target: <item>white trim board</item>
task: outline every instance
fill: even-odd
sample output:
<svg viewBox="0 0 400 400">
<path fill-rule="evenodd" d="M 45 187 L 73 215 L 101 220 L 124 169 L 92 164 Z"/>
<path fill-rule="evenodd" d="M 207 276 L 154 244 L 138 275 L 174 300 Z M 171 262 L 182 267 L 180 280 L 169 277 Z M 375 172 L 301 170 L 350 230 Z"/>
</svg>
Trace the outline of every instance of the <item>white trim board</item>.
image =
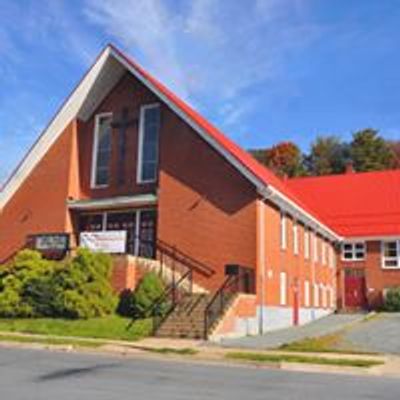
<svg viewBox="0 0 400 400">
<path fill-rule="evenodd" d="M 104 112 L 95 115 L 95 124 L 93 144 L 92 150 L 91 171 L 91 189 L 96 189 L 108 187 L 108 184 L 100 185 L 96 184 L 97 169 L 98 149 L 99 145 L 98 140 L 100 124 L 100 119 L 103 118 L 113 117 L 112 112 Z"/>
<path fill-rule="evenodd" d="M 0 192 L 0 212 L 14 194 L 54 143 L 72 120 L 76 117 L 85 99 L 102 69 L 110 53 L 110 49 L 106 47 L 84 77 L 64 103 L 37 140 Z"/>
<path fill-rule="evenodd" d="M 157 200 L 157 196 L 153 194 L 141 194 L 143 195 L 127 196 L 123 196 L 91 200 L 68 200 L 67 203 L 68 208 L 74 210 L 95 210 L 109 208 L 118 208 L 131 206 L 146 205 L 151 205 L 156 204 Z"/>
</svg>

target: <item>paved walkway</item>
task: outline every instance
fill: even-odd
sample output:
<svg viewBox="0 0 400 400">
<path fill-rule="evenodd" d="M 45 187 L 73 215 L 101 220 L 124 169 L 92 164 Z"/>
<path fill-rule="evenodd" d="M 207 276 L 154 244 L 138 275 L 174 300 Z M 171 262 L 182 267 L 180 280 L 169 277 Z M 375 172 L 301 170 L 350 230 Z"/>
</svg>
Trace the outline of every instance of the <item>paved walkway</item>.
<svg viewBox="0 0 400 400">
<path fill-rule="evenodd" d="M 345 332 L 343 337 L 345 341 L 350 342 L 357 349 L 373 352 L 379 352 L 395 354 L 400 354 L 400 313 L 381 313 L 375 317 L 364 322 L 356 325 L 349 330 Z"/>
<path fill-rule="evenodd" d="M 259 349 L 269 349 L 276 348 L 282 345 L 304 339 L 310 337 L 316 337 L 334 333 L 341 330 L 348 325 L 362 320 L 365 318 L 365 314 L 333 314 L 310 323 L 299 327 L 292 327 L 271 332 L 261 336 L 251 336 L 243 338 L 233 339 L 226 339 L 221 342 L 222 346 L 227 347 L 237 347 Z"/>
</svg>

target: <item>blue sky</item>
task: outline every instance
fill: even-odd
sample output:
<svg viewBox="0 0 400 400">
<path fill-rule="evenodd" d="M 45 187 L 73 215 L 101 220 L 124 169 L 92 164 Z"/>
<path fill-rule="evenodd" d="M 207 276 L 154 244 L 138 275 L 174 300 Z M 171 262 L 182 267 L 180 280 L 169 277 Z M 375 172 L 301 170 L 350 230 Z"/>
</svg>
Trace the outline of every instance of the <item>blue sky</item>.
<svg viewBox="0 0 400 400">
<path fill-rule="evenodd" d="M 87 0 L 0 0 L 0 184 L 6 178 L 99 52 L 106 43 L 112 42 L 126 51 L 141 64 L 194 106 L 233 139 L 246 148 L 268 146 L 283 140 L 292 140 L 306 150 L 317 134 L 335 134 L 348 139 L 353 131 L 366 127 L 378 128 L 387 138 L 400 138 L 400 6 L 392 0 Z"/>
</svg>

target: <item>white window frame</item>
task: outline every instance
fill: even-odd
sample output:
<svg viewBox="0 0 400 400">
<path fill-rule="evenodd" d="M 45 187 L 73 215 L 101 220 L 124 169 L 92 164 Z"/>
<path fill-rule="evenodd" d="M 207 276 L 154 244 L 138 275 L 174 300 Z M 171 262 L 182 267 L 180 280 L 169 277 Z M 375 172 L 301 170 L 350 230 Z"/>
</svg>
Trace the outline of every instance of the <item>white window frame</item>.
<svg viewBox="0 0 400 400">
<path fill-rule="evenodd" d="M 99 142 L 98 138 L 100 125 L 100 119 L 109 117 L 112 118 L 113 116 L 112 112 L 104 112 L 95 115 L 95 122 L 93 142 L 92 153 L 91 177 L 91 189 L 95 189 L 104 188 L 109 186 L 109 184 L 98 185 L 96 184 L 97 168 L 98 148 Z"/>
<path fill-rule="evenodd" d="M 329 301 L 330 299 L 329 304 L 330 308 L 334 309 L 335 307 L 336 309 L 335 302 L 335 291 L 333 286 L 329 286 L 329 294 L 330 292 Z"/>
<path fill-rule="evenodd" d="M 321 253 L 322 265 L 326 265 L 327 263 L 327 245 L 324 239 L 321 239 Z"/>
<path fill-rule="evenodd" d="M 285 213 L 283 212 L 281 212 L 280 217 L 280 241 L 281 249 L 284 250 L 287 248 L 287 217 Z"/>
<path fill-rule="evenodd" d="M 322 308 L 327 308 L 327 289 L 325 285 L 324 284 L 320 284 L 321 295 L 322 299 Z"/>
<path fill-rule="evenodd" d="M 318 236 L 315 231 L 313 234 L 312 243 L 313 241 L 313 259 L 314 263 L 318 263 L 319 259 L 318 254 Z"/>
<path fill-rule="evenodd" d="M 381 265 L 382 269 L 391 270 L 400 270 L 400 240 L 398 239 L 394 239 L 392 240 L 385 240 L 381 241 Z M 385 257 L 384 251 L 385 249 L 385 243 L 392 243 L 390 242 L 395 242 L 396 244 L 396 248 L 397 256 L 395 257 Z M 386 266 L 385 263 L 386 260 L 396 260 L 398 265 L 394 266 Z"/>
<path fill-rule="evenodd" d="M 365 259 L 366 254 L 367 250 L 365 241 L 346 241 L 341 244 L 341 260 L 344 262 L 357 262 L 364 261 Z M 363 257 L 361 258 L 357 258 L 356 255 L 356 245 L 360 244 L 364 245 L 363 246 Z M 349 252 L 353 253 L 351 258 L 346 258 L 344 257 L 345 251 L 345 247 L 346 245 L 350 245 L 353 247 L 352 248 Z"/>
<path fill-rule="evenodd" d="M 313 285 L 313 304 L 315 308 L 319 308 L 320 304 L 319 287 L 319 285 L 315 283 Z"/>
<path fill-rule="evenodd" d="M 293 220 L 293 224 L 292 228 L 293 234 L 293 251 L 294 255 L 298 255 L 299 253 L 299 239 L 298 230 L 298 226 L 297 222 Z"/>
<path fill-rule="evenodd" d="M 310 232 L 309 230 L 305 225 L 304 230 L 304 258 L 308 260 L 310 257 Z"/>
<path fill-rule="evenodd" d="M 304 283 L 304 306 L 306 307 L 310 307 L 310 282 L 307 280 L 305 280 Z"/>
<path fill-rule="evenodd" d="M 144 118 L 146 110 L 154 108 L 159 108 L 161 113 L 160 103 L 154 103 L 150 104 L 145 104 L 140 107 L 139 124 L 138 150 L 137 165 L 137 174 L 136 179 L 138 184 L 144 184 L 153 183 L 157 181 L 157 176 L 153 179 L 149 179 L 143 180 L 142 177 L 142 170 L 143 152 L 144 130 L 145 122 L 145 118 Z M 158 126 L 160 135 L 160 125 L 159 128 Z M 158 147 L 157 149 L 157 155 L 158 153 Z M 159 147 L 159 143 L 157 146 Z"/>
<path fill-rule="evenodd" d="M 284 306 L 287 305 L 287 273 L 285 272 L 280 272 L 280 305 Z"/>
</svg>

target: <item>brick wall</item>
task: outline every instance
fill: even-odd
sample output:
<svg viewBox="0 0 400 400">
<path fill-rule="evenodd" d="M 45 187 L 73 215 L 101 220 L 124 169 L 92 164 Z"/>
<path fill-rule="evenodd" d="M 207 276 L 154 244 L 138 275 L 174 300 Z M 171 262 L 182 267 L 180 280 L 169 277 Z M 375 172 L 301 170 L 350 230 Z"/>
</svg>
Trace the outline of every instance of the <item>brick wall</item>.
<svg viewBox="0 0 400 400">
<path fill-rule="evenodd" d="M 366 244 L 366 256 L 364 260 L 347 262 L 340 259 L 339 263 L 340 271 L 340 278 L 338 281 L 340 288 L 339 292 L 340 294 L 340 307 L 343 307 L 343 300 L 345 288 L 344 285 L 344 269 L 349 268 L 360 269 L 364 270 L 366 281 L 366 292 L 369 307 L 374 308 L 380 307 L 382 305 L 383 295 L 383 289 L 398 286 L 400 287 L 400 270 L 387 269 L 383 269 L 382 266 L 381 241 L 368 241 Z"/>
<path fill-rule="evenodd" d="M 318 256 L 318 261 L 314 261 L 312 235 L 310 240 L 309 256 L 306 260 L 304 249 L 304 226 L 297 221 L 298 237 L 298 255 L 294 251 L 293 217 L 287 215 L 287 240 L 286 249 L 281 249 L 280 234 L 280 210 L 268 202 L 264 205 L 259 201 L 259 214 L 263 212 L 265 216 L 264 235 L 259 234 L 259 241 L 264 238 L 265 253 L 260 255 L 261 247 L 259 245 L 259 260 L 258 269 L 264 268 L 264 284 L 263 288 L 259 272 L 258 287 L 257 291 L 259 298 L 258 303 L 268 306 L 281 306 L 292 310 L 294 306 L 295 293 L 297 289 L 299 308 L 320 309 L 332 310 L 332 306 L 331 293 L 326 295 L 326 307 L 323 303 L 323 291 L 320 285 L 336 290 L 336 267 L 329 266 L 329 251 L 335 251 L 334 245 L 319 235 L 317 240 Z M 286 305 L 282 305 L 280 299 L 280 272 L 286 273 L 287 280 Z M 318 284 L 319 300 L 318 304 L 314 304 L 314 289 L 313 284 Z M 308 304 L 306 304 L 305 281 L 309 282 L 310 287 Z M 326 243 L 326 262 L 322 263 L 322 243 Z M 260 210 L 264 206 L 264 211 Z"/>
<path fill-rule="evenodd" d="M 0 262 L 24 245 L 28 234 L 40 233 L 63 232 L 68 230 L 67 223 L 66 201 L 69 191 L 71 168 L 71 157 L 76 129 L 75 122 L 71 122 L 43 158 L 37 165 L 4 208 L 0 215 Z"/>
<path fill-rule="evenodd" d="M 159 191 L 159 211 L 158 235 L 160 239 L 190 256 L 205 267 L 203 271 L 210 271 L 212 275 L 208 277 L 198 270 L 195 278 L 202 284 L 212 290 L 220 286 L 224 278 L 224 265 L 230 263 L 235 263 L 255 268 L 256 260 L 256 222 L 255 189 L 220 155 L 205 142 L 187 125 L 170 111 L 164 113 L 163 130 L 161 141 Z"/>
</svg>

